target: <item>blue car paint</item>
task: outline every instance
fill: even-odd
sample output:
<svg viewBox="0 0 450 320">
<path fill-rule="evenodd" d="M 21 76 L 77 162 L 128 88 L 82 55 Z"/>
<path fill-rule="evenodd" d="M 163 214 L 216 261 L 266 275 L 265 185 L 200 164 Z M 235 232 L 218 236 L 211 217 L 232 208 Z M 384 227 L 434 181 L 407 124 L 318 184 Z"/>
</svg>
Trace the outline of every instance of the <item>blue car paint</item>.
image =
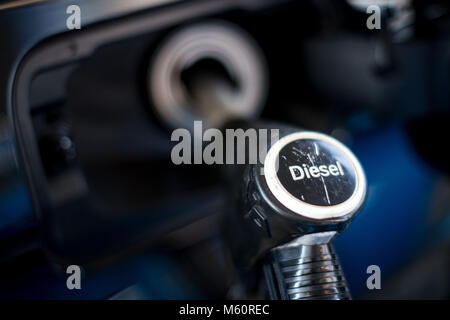
<svg viewBox="0 0 450 320">
<path fill-rule="evenodd" d="M 411 145 L 407 134 L 401 125 L 392 125 L 387 127 L 378 129 L 370 134 L 358 134 L 351 148 L 360 160 L 365 170 L 368 182 L 368 195 L 366 204 L 349 228 L 336 239 L 335 246 L 343 267 L 352 294 L 356 298 L 366 293 L 367 267 L 373 264 L 380 266 L 382 273 L 382 281 L 390 276 L 416 253 L 422 242 L 432 189 L 438 174 L 429 166 L 421 160 Z M 10 297 L 80 299 L 99 299 L 108 297 L 139 279 L 140 286 L 138 289 L 144 292 L 143 296 L 148 298 L 165 299 L 185 298 L 194 299 L 201 296 L 194 288 L 194 284 L 180 274 L 169 256 L 152 255 L 151 261 L 134 261 L 102 273 L 88 275 L 82 292 L 69 291 L 65 286 L 64 274 L 57 275 L 48 267 L 34 271 L 21 283 L 2 291 L 0 295 L 6 298 Z M 0 201 L 2 211 L 13 213 L 18 208 L 25 213 L 29 210 L 26 192 L 20 188 L 15 196 L 8 195 L 8 202 Z M 27 219 L 27 215 L 21 214 L 10 219 Z"/>
<path fill-rule="evenodd" d="M 412 147 L 407 134 L 403 127 L 399 125 L 392 125 L 367 135 L 358 135 L 354 142 L 352 149 L 361 162 L 365 170 L 368 183 L 368 194 L 365 206 L 348 229 L 336 239 L 335 244 L 336 250 L 340 258 L 350 288 L 355 298 L 367 292 L 366 281 L 369 276 L 366 272 L 368 265 L 378 265 L 381 269 L 383 279 L 387 278 L 406 262 L 413 257 L 422 240 L 423 231 L 426 226 L 427 213 L 433 187 L 438 174 L 420 158 Z"/>
</svg>

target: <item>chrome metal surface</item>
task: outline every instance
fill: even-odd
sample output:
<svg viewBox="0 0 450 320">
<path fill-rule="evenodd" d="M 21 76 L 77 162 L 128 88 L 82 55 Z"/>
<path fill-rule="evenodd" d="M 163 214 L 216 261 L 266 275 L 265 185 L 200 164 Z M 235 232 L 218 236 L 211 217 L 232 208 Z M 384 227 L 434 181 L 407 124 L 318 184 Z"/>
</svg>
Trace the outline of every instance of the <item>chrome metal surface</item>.
<svg viewBox="0 0 450 320">
<path fill-rule="evenodd" d="M 295 300 L 347 300 L 351 298 L 344 275 L 335 252 L 331 244 L 327 243 L 313 245 L 287 245 L 278 247 L 270 251 L 268 255 L 268 262 L 264 267 L 265 276 L 270 289 L 272 299 Z"/>
</svg>

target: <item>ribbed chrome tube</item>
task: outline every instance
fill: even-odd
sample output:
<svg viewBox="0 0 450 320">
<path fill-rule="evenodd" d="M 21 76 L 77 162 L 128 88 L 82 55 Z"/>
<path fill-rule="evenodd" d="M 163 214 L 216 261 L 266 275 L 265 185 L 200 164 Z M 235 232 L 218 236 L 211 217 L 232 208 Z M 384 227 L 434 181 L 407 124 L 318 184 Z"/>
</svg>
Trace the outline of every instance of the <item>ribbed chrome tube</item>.
<svg viewBox="0 0 450 320">
<path fill-rule="evenodd" d="M 269 293 L 272 299 L 293 300 L 346 300 L 351 299 L 350 293 L 338 259 L 331 244 L 326 242 L 326 244 L 304 245 L 290 245 L 282 246 L 272 249 L 264 266 L 264 271 L 269 289 Z"/>
</svg>

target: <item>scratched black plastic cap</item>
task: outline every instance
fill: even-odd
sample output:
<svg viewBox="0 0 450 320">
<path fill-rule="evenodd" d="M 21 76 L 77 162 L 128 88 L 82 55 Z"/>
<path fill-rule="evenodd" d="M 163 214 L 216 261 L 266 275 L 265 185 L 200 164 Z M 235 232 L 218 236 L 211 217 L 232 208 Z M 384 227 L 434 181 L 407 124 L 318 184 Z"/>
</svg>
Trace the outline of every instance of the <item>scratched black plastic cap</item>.
<svg viewBox="0 0 450 320">
<path fill-rule="evenodd" d="M 290 134 L 283 137 L 271 147 L 264 161 L 264 177 L 268 190 L 281 206 L 288 209 L 293 214 L 313 220 L 322 220 L 346 217 L 350 217 L 359 210 L 364 202 L 367 188 L 365 175 L 359 161 L 347 147 L 332 137 L 314 132 L 304 131 Z"/>
</svg>

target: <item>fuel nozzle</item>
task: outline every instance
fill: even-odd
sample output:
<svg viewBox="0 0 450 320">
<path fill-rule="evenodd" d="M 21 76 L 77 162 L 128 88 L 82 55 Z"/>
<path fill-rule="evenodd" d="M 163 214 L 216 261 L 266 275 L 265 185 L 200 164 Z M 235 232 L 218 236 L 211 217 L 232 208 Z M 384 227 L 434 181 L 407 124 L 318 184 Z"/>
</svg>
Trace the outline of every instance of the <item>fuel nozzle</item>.
<svg viewBox="0 0 450 320">
<path fill-rule="evenodd" d="M 258 164 L 247 165 L 243 171 L 240 186 L 236 190 L 236 206 L 229 216 L 228 227 L 228 239 L 235 263 L 242 269 L 263 268 L 270 299 L 350 299 L 350 295 L 343 272 L 332 246 L 333 239 L 348 226 L 364 203 L 367 189 L 365 176 L 359 161 L 349 149 L 336 139 L 321 133 L 300 130 L 285 127 L 280 130 L 281 137 L 277 142 L 272 143 L 263 161 Z"/>
</svg>

